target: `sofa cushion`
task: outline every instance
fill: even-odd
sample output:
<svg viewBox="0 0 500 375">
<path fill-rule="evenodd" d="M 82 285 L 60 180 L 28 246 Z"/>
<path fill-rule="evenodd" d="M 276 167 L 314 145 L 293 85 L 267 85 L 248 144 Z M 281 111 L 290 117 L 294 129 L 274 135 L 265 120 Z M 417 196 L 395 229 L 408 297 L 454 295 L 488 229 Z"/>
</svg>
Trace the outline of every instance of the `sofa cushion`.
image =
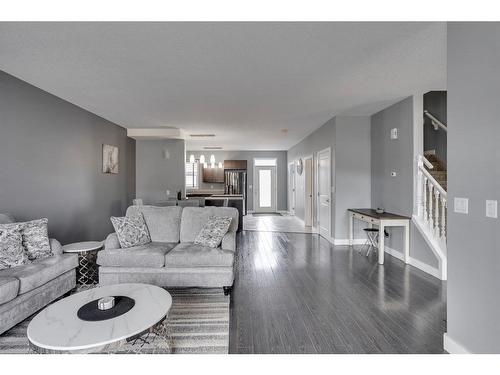
<svg viewBox="0 0 500 375">
<path fill-rule="evenodd" d="M 19 288 L 19 294 L 25 293 L 40 286 L 70 270 L 77 267 L 78 263 L 78 256 L 75 254 L 63 254 L 58 256 L 53 256 L 42 259 L 36 260 L 29 264 L 24 265 L 3 270 L 0 270 L 0 277 L 13 277 L 18 279 L 20 283 Z"/>
<path fill-rule="evenodd" d="M 185 207 L 182 212 L 180 235 L 180 242 L 194 242 L 196 238 L 208 220 L 210 216 L 223 217 L 231 217 L 232 219 L 228 232 L 236 231 L 238 226 L 238 210 L 233 207 Z"/>
<path fill-rule="evenodd" d="M 119 267 L 137 267 L 160 268 L 165 265 L 165 254 L 175 247 L 178 243 L 164 243 L 152 242 L 148 244 L 140 246 L 121 249 L 111 249 L 98 252 L 97 263 L 102 266 Z"/>
<path fill-rule="evenodd" d="M 220 245 L 224 236 L 227 232 L 229 228 L 232 218 L 230 217 L 222 217 L 210 216 L 208 221 L 207 221 L 202 229 L 196 237 L 194 243 L 199 245 L 211 247 L 216 248 Z"/>
<path fill-rule="evenodd" d="M 48 218 L 42 218 L 44 219 L 35 220 L 18 224 L 22 226 L 23 244 L 24 248 L 28 256 L 29 260 L 41 259 L 49 257 L 53 255 L 52 252 L 48 235 Z"/>
<path fill-rule="evenodd" d="M 207 247 L 188 242 L 184 242 L 179 244 L 165 256 L 165 267 L 227 267 L 232 266 L 234 261 L 234 251 L 224 250 L 220 248 L 215 248 Z"/>
<path fill-rule="evenodd" d="M 29 262 L 28 257 L 24 249 L 22 242 L 22 229 L 20 225 L 13 223 L 9 224 L 0 224 L 0 270 L 18 266 L 25 264 Z"/>
<path fill-rule="evenodd" d="M 13 277 L 0 277 L 0 304 L 5 303 L 13 299 L 18 295 L 19 287 L 19 280 Z"/>
<path fill-rule="evenodd" d="M 177 206 L 167 207 L 146 206 L 130 206 L 127 210 L 126 215 L 129 216 L 135 214 L 142 213 L 150 234 L 152 242 L 179 242 L 179 237 L 182 208 Z"/>
<path fill-rule="evenodd" d="M 147 226 L 141 213 L 124 217 L 111 217 L 112 224 L 117 234 L 121 248 L 128 248 L 143 245 L 151 242 L 151 240 Z"/>
</svg>

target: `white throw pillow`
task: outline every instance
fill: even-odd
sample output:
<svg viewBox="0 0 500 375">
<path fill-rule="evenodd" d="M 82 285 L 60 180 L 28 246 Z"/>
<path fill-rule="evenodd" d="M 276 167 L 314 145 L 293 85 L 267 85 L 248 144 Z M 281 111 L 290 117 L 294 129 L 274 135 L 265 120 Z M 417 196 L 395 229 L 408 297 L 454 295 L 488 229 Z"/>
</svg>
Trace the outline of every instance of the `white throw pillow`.
<svg viewBox="0 0 500 375">
<path fill-rule="evenodd" d="M 23 245 L 29 260 L 42 259 L 53 255 L 50 245 L 48 234 L 48 219 L 46 218 L 30 221 L 28 222 L 18 223 L 22 228 Z"/>
<path fill-rule="evenodd" d="M 122 217 L 111 217 L 111 221 L 116 232 L 121 248 L 127 248 L 146 244 L 151 242 L 150 235 L 142 214 L 140 214 Z"/>
<path fill-rule="evenodd" d="M 0 270 L 18 266 L 29 263 L 28 257 L 23 247 L 21 226 L 16 223 L 9 224 L 0 224 Z"/>
<path fill-rule="evenodd" d="M 197 244 L 213 248 L 217 248 L 220 244 L 224 236 L 227 232 L 230 226 L 232 219 L 231 217 L 222 217 L 210 216 L 208 220 L 204 226 L 195 239 L 194 243 Z"/>
</svg>

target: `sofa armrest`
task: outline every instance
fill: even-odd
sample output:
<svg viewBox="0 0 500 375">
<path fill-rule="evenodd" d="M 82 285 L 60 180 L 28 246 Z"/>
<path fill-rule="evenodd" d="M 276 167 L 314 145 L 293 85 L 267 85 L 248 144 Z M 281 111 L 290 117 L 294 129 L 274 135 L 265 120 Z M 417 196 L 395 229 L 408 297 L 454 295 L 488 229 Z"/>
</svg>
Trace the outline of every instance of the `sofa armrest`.
<svg viewBox="0 0 500 375">
<path fill-rule="evenodd" d="M 105 250 L 110 249 L 117 249 L 121 248 L 116 232 L 112 232 L 114 233 L 109 234 L 106 239 L 104 244 L 104 248 Z"/>
<path fill-rule="evenodd" d="M 223 238 L 221 244 L 221 248 L 224 250 L 236 251 L 236 232 L 234 231 L 230 231 L 225 234 Z"/>
<path fill-rule="evenodd" d="M 49 239 L 50 243 L 50 247 L 53 255 L 61 255 L 63 252 L 63 250 L 60 242 L 57 240 L 53 238 L 51 238 Z"/>
</svg>

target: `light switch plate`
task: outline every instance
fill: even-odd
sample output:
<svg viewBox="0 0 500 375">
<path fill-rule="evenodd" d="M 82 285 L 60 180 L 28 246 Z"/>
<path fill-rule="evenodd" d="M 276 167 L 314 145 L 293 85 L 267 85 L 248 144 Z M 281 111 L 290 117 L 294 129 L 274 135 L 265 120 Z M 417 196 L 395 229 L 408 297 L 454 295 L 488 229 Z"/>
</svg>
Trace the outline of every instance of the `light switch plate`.
<svg viewBox="0 0 500 375">
<path fill-rule="evenodd" d="M 468 198 L 461 198 L 455 197 L 454 200 L 454 212 L 458 213 L 467 214 L 468 214 Z"/>
<path fill-rule="evenodd" d="M 497 200 L 486 200 L 486 217 L 491 218 L 497 218 Z"/>
<path fill-rule="evenodd" d="M 392 140 L 397 139 L 398 139 L 398 130 L 397 128 L 393 128 L 390 133 L 390 137 Z"/>
</svg>

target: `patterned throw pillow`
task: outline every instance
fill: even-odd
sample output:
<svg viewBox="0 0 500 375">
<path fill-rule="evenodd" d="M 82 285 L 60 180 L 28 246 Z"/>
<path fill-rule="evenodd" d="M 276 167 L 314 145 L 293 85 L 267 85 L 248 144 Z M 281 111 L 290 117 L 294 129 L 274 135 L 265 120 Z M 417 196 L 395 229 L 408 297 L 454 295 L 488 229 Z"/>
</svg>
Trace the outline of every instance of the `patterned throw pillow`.
<svg viewBox="0 0 500 375">
<path fill-rule="evenodd" d="M 24 250 L 22 243 L 22 229 L 20 225 L 16 224 L 2 224 L 0 227 L 0 270 L 25 264 L 30 262 Z"/>
<path fill-rule="evenodd" d="M 22 228 L 23 246 L 27 254 L 29 260 L 42 259 L 53 255 L 50 245 L 48 234 L 48 219 L 46 218 L 22 223 L 18 223 Z"/>
<path fill-rule="evenodd" d="M 121 247 L 125 248 L 142 245 L 151 242 L 150 236 L 142 214 L 122 217 L 111 217 L 111 221 L 116 232 Z"/>
<path fill-rule="evenodd" d="M 231 223 L 232 217 L 220 217 L 210 216 L 208 220 L 202 229 L 197 236 L 194 242 L 196 244 L 213 248 L 217 248 L 220 244 L 224 236 L 227 232 Z"/>
</svg>

